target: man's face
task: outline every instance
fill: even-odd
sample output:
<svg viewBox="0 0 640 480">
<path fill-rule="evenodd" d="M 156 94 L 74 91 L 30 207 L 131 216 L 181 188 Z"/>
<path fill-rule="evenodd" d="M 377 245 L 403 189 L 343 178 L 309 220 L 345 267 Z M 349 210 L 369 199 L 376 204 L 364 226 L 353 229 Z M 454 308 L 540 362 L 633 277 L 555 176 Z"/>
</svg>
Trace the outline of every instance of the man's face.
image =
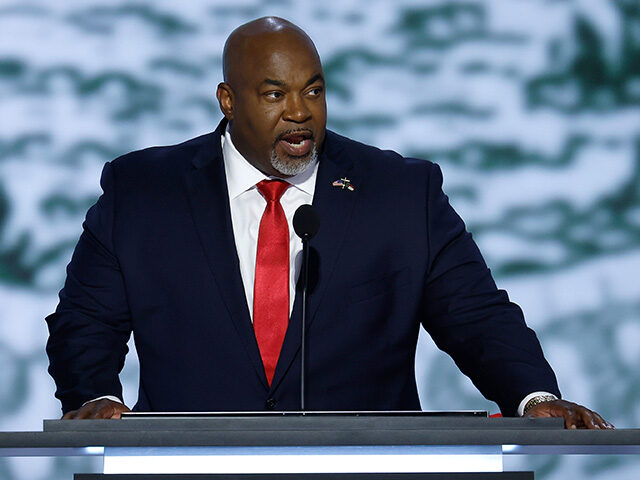
<svg viewBox="0 0 640 480">
<path fill-rule="evenodd" d="M 231 99 L 225 100 L 225 92 L 219 86 L 218 95 L 224 114 L 230 121 L 230 130 L 234 144 L 239 151 L 249 162 L 268 175 L 289 176 L 302 172 L 314 160 L 324 140 L 326 123 L 326 106 L 324 78 L 320 61 L 314 48 L 296 35 L 266 35 L 263 41 L 253 43 L 250 53 L 243 54 L 244 60 L 227 84 L 232 90 Z"/>
</svg>

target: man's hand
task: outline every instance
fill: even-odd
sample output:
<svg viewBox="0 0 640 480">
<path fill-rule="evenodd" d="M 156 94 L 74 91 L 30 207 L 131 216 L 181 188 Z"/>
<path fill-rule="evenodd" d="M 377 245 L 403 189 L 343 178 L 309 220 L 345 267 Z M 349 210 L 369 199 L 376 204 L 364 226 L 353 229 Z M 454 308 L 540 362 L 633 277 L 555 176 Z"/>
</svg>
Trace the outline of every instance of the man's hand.
<svg viewBox="0 0 640 480">
<path fill-rule="evenodd" d="M 537 404 L 528 410 L 524 416 L 527 417 L 563 417 L 565 421 L 565 428 L 570 429 L 611 429 L 615 428 L 612 424 L 605 420 L 597 413 L 577 404 L 563 400 L 554 400 Z"/>
<path fill-rule="evenodd" d="M 130 412 L 130 409 L 126 405 L 107 399 L 102 399 L 89 402 L 77 410 L 73 410 L 66 413 L 62 418 L 66 420 L 69 419 L 120 419 L 122 412 Z"/>
</svg>

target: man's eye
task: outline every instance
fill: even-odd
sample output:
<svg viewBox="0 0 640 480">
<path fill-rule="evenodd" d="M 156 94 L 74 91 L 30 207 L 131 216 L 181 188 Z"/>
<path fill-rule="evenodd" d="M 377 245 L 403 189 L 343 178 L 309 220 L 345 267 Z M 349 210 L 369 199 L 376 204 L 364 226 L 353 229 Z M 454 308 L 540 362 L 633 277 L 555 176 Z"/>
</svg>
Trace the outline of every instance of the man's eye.
<svg viewBox="0 0 640 480">
<path fill-rule="evenodd" d="M 322 93 L 323 89 L 322 87 L 314 87 L 308 92 L 313 96 L 318 96 Z"/>
<path fill-rule="evenodd" d="M 265 94 L 268 98 L 273 99 L 278 99 L 282 97 L 283 96 L 281 92 L 274 91 L 272 92 L 268 92 Z"/>
</svg>

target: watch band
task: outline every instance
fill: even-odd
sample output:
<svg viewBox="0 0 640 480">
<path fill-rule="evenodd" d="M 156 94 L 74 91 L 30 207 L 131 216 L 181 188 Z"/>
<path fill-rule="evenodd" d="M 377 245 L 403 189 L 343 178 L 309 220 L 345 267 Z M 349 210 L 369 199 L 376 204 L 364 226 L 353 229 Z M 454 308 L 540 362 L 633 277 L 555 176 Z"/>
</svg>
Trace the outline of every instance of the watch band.
<svg viewBox="0 0 640 480">
<path fill-rule="evenodd" d="M 552 394 L 548 394 L 546 395 L 542 395 L 536 396 L 529 400 L 525 405 L 523 411 L 523 415 L 526 415 L 529 410 L 535 406 L 539 404 L 551 401 L 558 400 L 558 397 Z"/>
</svg>

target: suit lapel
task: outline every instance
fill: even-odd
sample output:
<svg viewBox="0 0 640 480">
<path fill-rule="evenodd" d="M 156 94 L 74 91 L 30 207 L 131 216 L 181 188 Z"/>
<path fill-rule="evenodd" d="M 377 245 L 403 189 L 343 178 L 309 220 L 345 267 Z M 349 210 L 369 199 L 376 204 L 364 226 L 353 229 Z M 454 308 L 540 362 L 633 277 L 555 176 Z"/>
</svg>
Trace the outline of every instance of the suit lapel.
<svg viewBox="0 0 640 480">
<path fill-rule="evenodd" d="M 338 257 L 346 236 L 352 213 L 358 197 L 358 187 L 362 178 L 359 174 L 347 152 L 343 151 L 341 138 L 332 132 L 327 132 L 324 149 L 320 157 L 313 202 L 320 218 L 320 228 L 317 235 L 310 242 L 310 260 L 309 279 L 310 287 L 307 332 L 313 322 L 336 267 Z M 289 325 L 275 372 L 270 391 L 274 392 L 290 367 L 300 348 L 301 340 L 301 293 L 298 289 Z M 332 186 L 333 182 L 343 178 L 350 180 L 354 187 L 353 192 L 345 188 Z"/>
<path fill-rule="evenodd" d="M 224 120 L 211 136 L 211 140 L 199 151 L 193 161 L 194 168 L 186 174 L 185 178 L 193 217 L 205 254 L 209 266 L 233 324 L 256 372 L 266 390 L 268 386 L 247 305 L 233 233 L 228 193 L 220 140 L 226 124 Z"/>
</svg>

